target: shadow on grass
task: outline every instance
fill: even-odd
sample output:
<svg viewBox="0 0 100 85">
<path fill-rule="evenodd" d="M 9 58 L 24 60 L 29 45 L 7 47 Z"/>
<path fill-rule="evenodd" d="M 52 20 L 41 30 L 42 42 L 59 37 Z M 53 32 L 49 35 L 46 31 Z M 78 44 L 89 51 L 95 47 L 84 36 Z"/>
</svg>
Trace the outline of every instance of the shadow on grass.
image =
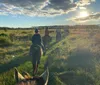
<svg viewBox="0 0 100 85">
<path fill-rule="evenodd" d="M 82 48 L 78 48 L 75 52 L 71 52 L 73 53 L 68 57 L 67 61 L 68 65 L 68 68 L 75 69 L 82 68 L 86 70 L 90 70 L 88 71 L 92 70 L 91 71 L 95 70 L 95 64 L 96 66 L 95 61 L 96 63 L 94 55 L 89 49 Z"/>
<path fill-rule="evenodd" d="M 5 72 L 9 70 L 14 67 L 18 67 L 19 65 L 25 63 L 23 62 L 30 61 L 31 60 L 31 56 L 30 58 L 29 56 L 24 54 L 24 57 L 19 57 L 13 60 L 8 63 L 0 65 L 0 74 Z"/>
<path fill-rule="evenodd" d="M 58 72 L 64 72 L 64 71 L 66 72 L 57 76 L 60 77 L 61 81 L 65 83 L 67 85 L 95 85 L 95 80 L 96 80 L 93 75 L 95 75 L 92 73 L 95 73 L 96 68 L 95 70 L 96 63 L 94 55 L 89 49 L 83 48 L 78 48 L 78 51 L 77 49 L 72 52 L 70 56 L 66 59 L 58 59 L 54 61 L 56 62 L 53 62 L 52 69 L 51 67 L 52 71 L 56 72 L 60 73 Z"/>
<path fill-rule="evenodd" d="M 59 75 L 60 78 L 65 84 L 70 85 L 95 85 L 95 81 L 92 75 L 88 73 L 88 74 L 84 72 L 77 73 L 73 71 L 69 71 L 63 74 Z"/>
</svg>

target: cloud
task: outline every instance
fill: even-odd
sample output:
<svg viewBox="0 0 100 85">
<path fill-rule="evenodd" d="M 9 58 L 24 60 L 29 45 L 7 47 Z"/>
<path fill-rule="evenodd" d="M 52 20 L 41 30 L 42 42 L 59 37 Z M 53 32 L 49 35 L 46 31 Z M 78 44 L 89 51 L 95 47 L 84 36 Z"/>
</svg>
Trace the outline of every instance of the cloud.
<svg viewBox="0 0 100 85">
<path fill-rule="evenodd" d="M 0 12 L 0 15 L 7 15 L 6 12 Z"/>
<path fill-rule="evenodd" d="M 90 15 L 86 17 L 82 17 L 78 18 L 79 17 L 68 19 L 74 21 L 78 23 L 87 22 L 87 21 L 96 20 L 94 21 L 100 20 L 100 12 L 96 13 Z"/>
<path fill-rule="evenodd" d="M 72 0 L 49 0 L 49 1 L 48 5 L 43 8 L 44 10 L 47 9 L 45 10 L 52 9 L 57 10 L 61 10 L 65 12 L 75 8 L 77 5 L 74 3 L 72 3 Z"/>
<path fill-rule="evenodd" d="M 90 3 L 97 1 L 95 0 L 81 0 L 77 2 L 77 5 L 80 6 L 90 5 Z"/>
<path fill-rule="evenodd" d="M 77 7 L 83 4 L 84 1 L 85 3 L 85 4 L 93 1 L 95 0 L 80 0 L 82 1 L 77 0 L 77 2 L 74 0 L 0 0 L 0 12 L 3 12 L 0 14 L 6 14 L 4 13 L 8 14 L 12 14 L 15 15 L 19 14 L 20 15 L 35 16 L 55 16 L 65 14 L 69 13 L 67 12 L 75 11 Z"/>
</svg>

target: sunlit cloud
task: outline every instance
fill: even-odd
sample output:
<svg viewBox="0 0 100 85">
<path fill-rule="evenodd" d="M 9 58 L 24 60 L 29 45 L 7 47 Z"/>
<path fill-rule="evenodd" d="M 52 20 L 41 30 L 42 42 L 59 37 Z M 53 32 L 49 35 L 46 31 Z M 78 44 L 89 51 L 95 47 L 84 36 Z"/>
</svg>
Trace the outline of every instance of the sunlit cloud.
<svg viewBox="0 0 100 85">
<path fill-rule="evenodd" d="M 79 9 L 83 9 L 82 10 L 86 9 L 86 7 L 79 7 Z"/>
<path fill-rule="evenodd" d="M 100 12 L 96 13 L 89 15 L 85 17 L 77 17 L 69 19 L 66 20 L 70 21 L 69 20 L 79 23 L 90 21 L 93 20 L 91 21 L 96 21 L 100 20 Z"/>
<path fill-rule="evenodd" d="M 91 3 L 97 1 L 95 0 L 81 0 L 77 2 L 77 5 L 80 6 L 90 5 Z"/>
</svg>

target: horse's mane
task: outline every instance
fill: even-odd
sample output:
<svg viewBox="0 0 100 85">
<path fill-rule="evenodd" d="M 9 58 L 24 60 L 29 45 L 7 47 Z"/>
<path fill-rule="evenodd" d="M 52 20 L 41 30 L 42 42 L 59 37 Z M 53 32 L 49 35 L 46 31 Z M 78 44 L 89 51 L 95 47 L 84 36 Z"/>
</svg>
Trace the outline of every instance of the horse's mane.
<svg viewBox="0 0 100 85">
<path fill-rule="evenodd" d="M 18 85 L 44 85 L 45 83 L 44 79 L 41 77 L 35 77 L 31 78 L 22 80 L 21 81 L 16 84 Z"/>
</svg>

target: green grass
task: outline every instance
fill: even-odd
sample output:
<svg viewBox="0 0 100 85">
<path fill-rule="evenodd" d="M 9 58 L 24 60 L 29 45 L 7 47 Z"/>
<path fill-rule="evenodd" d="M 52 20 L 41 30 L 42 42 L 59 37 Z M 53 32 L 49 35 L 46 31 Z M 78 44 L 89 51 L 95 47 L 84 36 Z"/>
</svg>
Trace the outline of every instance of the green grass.
<svg viewBox="0 0 100 85">
<path fill-rule="evenodd" d="M 98 84 L 100 81 L 97 79 L 100 79 L 100 77 L 99 76 L 95 76 L 96 74 L 97 73 L 100 72 L 100 70 L 95 67 L 99 67 L 100 65 L 98 66 L 98 65 L 100 62 L 97 58 L 99 56 L 94 55 L 94 50 L 96 50 L 99 48 L 92 49 L 94 48 L 91 46 L 92 42 L 90 41 L 93 39 L 87 38 L 86 38 L 78 36 L 77 37 L 75 36 L 76 40 L 75 38 L 74 40 L 70 38 L 70 36 L 60 42 L 54 45 L 48 52 L 48 56 L 52 57 L 50 59 L 49 57 L 49 62 L 51 62 L 50 69 L 50 71 L 57 72 L 58 74 L 62 72 L 66 71 L 69 73 L 65 75 L 65 81 L 63 78 L 62 81 L 69 85 L 77 84 L 78 85 L 98 85 Z M 71 74 L 70 77 L 66 77 L 68 76 L 70 71 L 74 71 L 74 72 L 73 76 Z M 77 70 L 81 72 L 81 75 L 77 74 Z M 75 77 L 74 79 L 73 77 L 74 75 Z M 98 69 L 98 72 L 96 70 Z M 66 80 L 67 78 L 68 80 L 68 81 Z M 96 55 L 96 51 L 95 52 Z"/>
<path fill-rule="evenodd" d="M 42 56 L 41 60 L 41 64 L 39 66 L 39 71 L 38 75 L 40 75 L 43 71 L 44 73 L 44 65 L 47 60 L 48 60 L 50 73 L 49 82 L 49 84 L 47 85 L 99 85 L 100 83 L 100 76 L 99 78 L 100 72 L 100 57 L 99 59 L 100 53 L 99 55 L 100 47 L 99 49 L 100 44 L 96 44 L 97 43 L 97 41 L 93 41 L 94 39 L 94 37 L 90 38 L 88 37 L 89 35 L 90 34 L 86 35 L 78 34 L 80 35 L 75 34 L 71 34 L 57 43 L 55 41 L 55 34 L 52 35 L 53 39 L 51 43 L 50 42 L 50 46 L 47 50 L 47 52 L 45 56 Z M 28 55 L 29 51 L 29 47 L 31 44 L 31 42 L 29 41 L 25 42 L 21 41 L 15 41 L 12 43 L 14 43 L 13 45 L 6 48 L 0 48 L 0 53 L 1 51 L 2 56 L 0 56 L 0 62 L 2 62 L 0 65 L 0 85 L 13 85 L 15 84 L 14 75 L 14 67 L 17 67 L 20 72 L 26 71 L 32 75 L 32 66 L 30 57 Z M 25 31 L 15 30 L 15 32 L 21 33 L 21 36 L 27 35 L 32 36 L 29 34 L 33 32 L 29 31 Z M 9 30 L 5 33 L 10 34 L 11 32 L 11 30 Z M 14 57 L 10 57 L 14 55 L 16 57 L 12 58 Z M 40 32 L 43 33 L 43 31 Z M 97 45 L 96 47 L 95 44 Z M 96 37 L 95 38 L 96 40 Z"/>
<path fill-rule="evenodd" d="M 11 41 L 9 37 L 5 36 L 0 36 L 0 47 L 3 47 L 8 46 L 13 44 Z"/>
</svg>

